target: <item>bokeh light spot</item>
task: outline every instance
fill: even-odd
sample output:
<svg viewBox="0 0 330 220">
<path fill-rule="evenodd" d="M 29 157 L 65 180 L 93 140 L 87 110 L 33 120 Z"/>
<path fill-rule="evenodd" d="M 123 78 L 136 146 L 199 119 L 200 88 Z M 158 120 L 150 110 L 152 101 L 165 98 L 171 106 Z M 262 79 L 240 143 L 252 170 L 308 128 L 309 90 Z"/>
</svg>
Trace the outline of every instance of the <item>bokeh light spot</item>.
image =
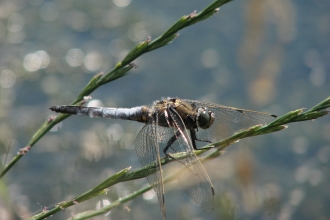
<svg viewBox="0 0 330 220">
<path fill-rule="evenodd" d="M 87 107 L 99 107 L 103 106 L 103 105 L 102 101 L 101 101 L 97 99 L 93 100 L 92 99 L 89 103 L 88 101 Z"/>
<path fill-rule="evenodd" d="M 123 127 L 119 124 L 113 124 L 107 129 L 107 133 L 109 140 L 117 141 L 121 139 L 124 134 L 124 132 Z"/>
<path fill-rule="evenodd" d="M 31 54 L 27 54 L 24 58 L 23 65 L 24 67 L 27 71 L 32 72 L 39 70 L 41 68 L 42 62 L 41 58 L 36 54 L 34 53 L 29 53 Z"/>
<path fill-rule="evenodd" d="M 213 49 L 208 49 L 203 52 L 201 56 L 201 61 L 203 65 L 207 68 L 212 68 L 217 66 L 219 62 L 219 55 L 217 51 Z"/>
<path fill-rule="evenodd" d="M 76 48 L 69 50 L 66 56 L 66 60 L 70 66 L 75 67 L 77 67 L 83 64 L 84 60 L 84 54 L 80 49 Z"/>
<path fill-rule="evenodd" d="M 97 135 L 93 132 L 85 131 L 87 132 L 82 132 L 82 136 L 81 140 L 82 146 L 83 146 L 85 151 L 85 155 L 86 159 L 90 161 L 94 160 L 96 161 L 100 160 L 101 157 L 104 156 L 102 149 L 101 144 Z"/>
<path fill-rule="evenodd" d="M 84 66 L 85 66 L 87 70 L 91 71 L 95 71 L 99 69 L 101 67 L 102 63 L 102 58 L 99 53 L 93 52 L 87 54 L 84 60 Z"/>
<path fill-rule="evenodd" d="M 156 195 L 154 191 L 152 190 L 150 190 L 144 193 L 143 194 L 143 199 L 145 200 L 149 200 L 154 199 L 154 198 Z"/>
<path fill-rule="evenodd" d="M 10 70 L 3 70 L 2 72 L 1 70 L 0 77 L 0 86 L 3 88 L 9 88 L 13 86 L 15 84 L 16 80 L 16 75 Z"/>
<path fill-rule="evenodd" d="M 310 74 L 309 78 L 311 82 L 314 86 L 323 86 L 324 83 L 326 78 L 326 72 L 322 66 L 314 66 Z"/>
<path fill-rule="evenodd" d="M 90 19 L 85 13 L 79 12 L 74 12 L 71 22 L 71 24 L 74 30 L 81 32 L 87 31 L 89 28 L 91 24 L 91 20 Z"/>
<path fill-rule="evenodd" d="M 114 4 L 119 7 L 127 7 L 131 2 L 131 0 L 113 0 Z"/>
<path fill-rule="evenodd" d="M 141 23 L 137 23 L 130 26 L 128 30 L 128 36 L 132 41 L 137 42 L 147 39 L 148 35 L 148 33 L 146 29 L 146 24 L 143 22 L 139 22 Z"/>
<path fill-rule="evenodd" d="M 295 178 L 297 182 L 302 183 L 306 182 L 308 180 L 310 172 L 310 168 L 307 166 L 302 166 L 298 168 L 295 173 Z"/>
<path fill-rule="evenodd" d="M 47 52 L 42 50 L 38 51 L 36 53 L 40 58 L 42 62 L 41 65 L 40 69 L 41 67 L 42 69 L 47 67 L 48 66 L 50 62 L 50 58 Z"/>
<path fill-rule="evenodd" d="M 24 58 L 23 65 L 26 70 L 30 72 L 33 72 L 38 70 L 42 68 L 46 68 L 49 64 L 50 60 L 48 53 L 45 51 L 36 51 L 38 52 L 27 54 Z"/>
<path fill-rule="evenodd" d="M 290 198 L 290 204 L 295 206 L 299 205 L 305 196 L 305 194 L 303 190 L 299 189 L 295 189 L 291 191 Z"/>
<path fill-rule="evenodd" d="M 299 137 L 298 137 L 293 140 L 293 144 L 292 145 L 294 153 L 298 154 L 302 154 L 306 153 L 306 152 L 308 149 L 308 139 L 302 136 L 301 136 Z"/>
<path fill-rule="evenodd" d="M 10 32 L 18 32 L 22 31 L 23 27 L 24 27 L 25 21 L 22 15 L 18 13 L 14 13 L 13 16 L 12 14 L 8 21 L 8 25 L 7 27 Z"/>
</svg>

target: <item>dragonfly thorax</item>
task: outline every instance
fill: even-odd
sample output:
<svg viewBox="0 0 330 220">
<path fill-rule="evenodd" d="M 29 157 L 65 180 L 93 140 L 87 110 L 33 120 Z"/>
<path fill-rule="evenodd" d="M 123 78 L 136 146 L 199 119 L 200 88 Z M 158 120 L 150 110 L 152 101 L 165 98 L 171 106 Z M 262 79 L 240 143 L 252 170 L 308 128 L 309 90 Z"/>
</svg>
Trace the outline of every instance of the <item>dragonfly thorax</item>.
<svg viewBox="0 0 330 220">
<path fill-rule="evenodd" d="M 201 129 L 206 129 L 210 127 L 213 123 L 215 119 L 214 117 L 214 113 L 210 111 L 208 111 L 208 109 L 204 107 L 199 107 L 197 110 L 197 117 L 196 119 L 198 127 L 203 128 Z"/>
</svg>

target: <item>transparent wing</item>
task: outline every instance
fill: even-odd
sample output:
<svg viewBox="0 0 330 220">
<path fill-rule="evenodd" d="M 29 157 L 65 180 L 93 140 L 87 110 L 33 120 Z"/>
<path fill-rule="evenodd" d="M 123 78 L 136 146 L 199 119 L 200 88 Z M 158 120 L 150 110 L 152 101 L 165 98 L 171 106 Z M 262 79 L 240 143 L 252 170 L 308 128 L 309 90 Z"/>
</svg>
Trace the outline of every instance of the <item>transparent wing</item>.
<svg viewBox="0 0 330 220">
<path fill-rule="evenodd" d="M 139 160 L 142 166 L 143 167 L 149 164 L 153 163 L 155 164 L 154 169 L 156 170 L 154 173 L 146 172 L 146 177 L 148 181 L 157 195 L 159 204 L 160 206 L 161 212 L 164 218 L 166 218 L 165 210 L 164 197 L 163 175 L 160 160 L 159 147 L 158 143 L 159 143 L 157 132 L 158 127 L 155 121 L 153 121 L 150 123 L 145 125 L 141 130 L 137 136 L 135 143 L 136 152 Z"/>
<path fill-rule="evenodd" d="M 276 116 L 265 113 L 254 111 L 229 107 L 211 103 L 203 102 L 195 100 L 182 100 L 198 107 L 206 107 L 215 114 L 215 120 L 212 126 L 208 130 L 200 129 L 196 132 L 197 138 L 201 139 L 205 139 L 210 141 L 213 139 L 220 140 L 228 137 L 238 131 L 244 129 L 260 124 L 267 124 L 274 120 Z"/>
<path fill-rule="evenodd" d="M 188 154 L 186 158 L 171 164 L 170 165 L 170 169 L 174 172 L 176 172 L 182 168 L 183 168 L 177 176 L 177 178 L 180 184 L 195 203 L 200 205 L 204 210 L 209 212 L 213 210 L 214 202 L 214 193 L 213 186 L 209 177 L 201 163 L 196 155 L 193 150 L 191 139 L 180 116 L 174 109 L 169 110 L 170 116 L 176 126 L 171 129 L 175 132 L 171 133 L 178 136 L 176 140 L 169 149 L 170 153 L 181 152 L 185 152 Z M 177 135 L 178 133 L 179 131 L 180 135 Z"/>
</svg>

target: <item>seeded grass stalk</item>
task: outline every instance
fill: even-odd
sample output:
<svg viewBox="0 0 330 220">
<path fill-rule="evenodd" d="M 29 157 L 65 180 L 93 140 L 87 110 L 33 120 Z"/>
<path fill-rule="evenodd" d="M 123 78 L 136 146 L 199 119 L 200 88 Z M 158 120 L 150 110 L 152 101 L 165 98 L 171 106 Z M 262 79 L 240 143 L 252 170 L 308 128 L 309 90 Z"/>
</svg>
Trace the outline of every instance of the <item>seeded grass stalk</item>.
<svg viewBox="0 0 330 220">
<path fill-rule="evenodd" d="M 95 90 L 101 86 L 112 81 L 127 75 L 131 69 L 135 67 L 133 61 L 143 54 L 164 46 L 169 44 L 178 36 L 178 32 L 184 28 L 204 20 L 218 12 L 219 7 L 231 1 L 232 0 L 216 0 L 199 13 L 193 12 L 191 14 L 183 16 L 177 21 L 166 31 L 160 36 L 153 40 L 149 38 L 144 41 L 137 44 L 126 56 L 123 60 L 116 64 L 116 66 L 108 73 L 104 75 L 103 73 L 94 76 L 70 105 L 81 105 L 85 103 L 84 97 L 88 96 Z M 61 114 L 56 117 L 50 118 L 45 122 L 41 126 L 32 137 L 25 148 L 22 148 L 17 154 L 0 173 L 0 179 L 38 142 L 50 129 L 71 115 Z"/>
<path fill-rule="evenodd" d="M 289 112 L 278 118 L 266 126 L 258 125 L 249 128 L 238 132 L 231 136 L 221 141 L 204 146 L 201 150 L 194 151 L 198 155 L 199 155 L 208 151 L 212 151 L 199 159 L 203 162 L 222 155 L 224 149 L 241 139 L 258 135 L 262 135 L 282 130 L 288 127 L 286 124 L 309 120 L 313 120 L 326 115 L 329 113 L 330 105 L 330 96 L 309 110 L 304 112 L 303 109 L 299 109 Z M 68 201 L 64 201 L 55 205 L 53 209 L 49 210 L 45 210 L 29 218 L 29 220 L 37 220 L 44 219 L 66 208 L 103 194 L 106 194 L 110 187 L 121 182 L 130 181 L 135 179 L 144 178 L 146 173 L 151 173 L 156 171 L 154 162 L 140 169 L 133 171 L 129 167 L 122 170 L 107 179 L 92 189 Z M 120 198 L 108 205 L 96 210 L 91 210 L 75 214 L 70 220 L 74 219 L 76 220 L 85 219 L 104 214 L 121 205 L 148 191 L 153 187 L 147 186 L 124 197 Z M 181 153 L 172 154 L 173 158 L 163 157 L 161 160 L 162 166 L 175 160 L 179 160 L 184 158 L 188 155 L 184 152 L 179 152 Z M 176 175 L 182 171 L 182 170 L 165 178 L 163 182 L 168 182 L 174 179 Z"/>
</svg>

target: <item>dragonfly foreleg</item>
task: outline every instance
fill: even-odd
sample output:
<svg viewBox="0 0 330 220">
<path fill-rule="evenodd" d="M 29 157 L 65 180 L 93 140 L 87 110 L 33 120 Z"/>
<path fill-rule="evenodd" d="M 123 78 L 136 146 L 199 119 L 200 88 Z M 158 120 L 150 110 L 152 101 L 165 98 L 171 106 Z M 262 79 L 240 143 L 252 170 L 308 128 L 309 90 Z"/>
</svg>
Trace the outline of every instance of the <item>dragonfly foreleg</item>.
<svg viewBox="0 0 330 220">
<path fill-rule="evenodd" d="M 193 146 L 194 149 L 197 150 L 198 150 L 197 145 L 196 147 L 196 142 L 194 141 L 199 141 L 203 142 L 212 143 L 211 141 L 202 139 L 198 139 L 196 133 L 197 132 L 193 129 L 190 129 L 190 133 Z"/>
</svg>

